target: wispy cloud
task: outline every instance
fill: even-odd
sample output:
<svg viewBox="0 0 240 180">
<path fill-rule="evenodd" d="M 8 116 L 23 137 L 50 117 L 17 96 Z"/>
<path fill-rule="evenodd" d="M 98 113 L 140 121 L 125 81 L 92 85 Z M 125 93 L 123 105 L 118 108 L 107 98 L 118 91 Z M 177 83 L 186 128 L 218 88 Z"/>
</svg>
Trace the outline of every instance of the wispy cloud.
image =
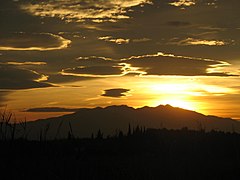
<svg viewBox="0 0 240 180">
<path fill-rule="evenodd" d="M 196 0 L 179 0 L 177 1 L 176 1 L 169 3 L 170 5 L 178 7 L 183 6 L 191 6 L 196 4 Z"/>
<path fill-rule="evenodd" d="M 135 43 L 138 43 L 150 41 L 152 40 L 149 38 L 140 38 L 138 39 L 132 39 L 131 41 Z"/>
<path fill-rule="evenodd" d="M 90 20 L 94 22 L 99 23 L 107 21 L 114 22 L 120 19 L 125 19 L 130 17 L 126 14 L 128 9 L 132 7 L 137 6 L 142 4 L 151 3 L 151 0 L 127 0 L 129 1 L 121 0 L 103 0 L 105 1 L 99 0 L 79 0 L 65 1 L 61 0 L 61 1 L 48 0 L 46 1 L 42 1 L 38 3 L 27 3 L 21 6 L 21 9 L 31 14 L 36 16 L 47 17 L 56 17 L 68 22 L 80 22 Z"/>
<path fill-rule="evenodd" d="M 200 39 L 190 38 L 186 38 L 188 39 L 181 40 L 177 42 L 171 42 L 168 44 L 173 44 L 185 46 L 192 45 L 199 45 L 214 46 L 223 46 L 229 44 L 228 42 L 221 40 L 212 40 Z"/>
<path fill-rule="evenodd" d="M 28 62 L 30 61 L 24 62 L 18 62 L 10 61 L 8 62 L 0 63 L 1 64 L 16 65 L 16 66 L 27 65 L 45 65 L 48 63 L 44 62 Z"/>
<path fill-rule="evenodd" d="M 101 36 L 103 37 L 98 37 L 99 40 L 103 40 L 103 41 L 115 43 L 120 45 L 123 44 L 128 44 L 130 40 L 130 39 L 119 38 L 115 38 L 111 36 Z"/>
<path fill-rule="evenodd" d="M 104 40 L 103 41 L 115 43 L 120 45 L 125 44 L 132 43 L 130 42 L 135 43 L 140 43 L 150 41 L 152 40 L 149 38 L 137 38 L 139 39 L 135 38 L 137 39 L 122 38 L 116 38 L 112 36 L 102 36 L 97 38 L 100 40 Z"/>
</svg>

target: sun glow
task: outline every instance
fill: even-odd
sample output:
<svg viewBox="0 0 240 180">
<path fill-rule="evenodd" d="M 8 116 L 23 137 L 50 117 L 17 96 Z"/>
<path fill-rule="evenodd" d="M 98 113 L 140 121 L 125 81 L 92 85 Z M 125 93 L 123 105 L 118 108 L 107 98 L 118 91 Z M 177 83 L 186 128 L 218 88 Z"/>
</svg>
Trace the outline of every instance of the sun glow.
<svg viewBox="0 0 240 180">
<path fill-rule="evenodd" d="M 160 84 L 153 84 L 149 86 L 149 91 L 154 95 L 152 96 L 156 97 L 151 100 L 151 106 L 157 106 L 161 104 L 163 105 L 167 105 L 168 104 L 174 107 L 177 107 L 189 110 L 193 110 L 197 111 L 199 108 L 195 102 L 191 99 L 191 97 L 200 96 L 198 95 L 202 94 L 195 90 L 197 90 L 197 84 L 191 83 L 164 83 Z"/>
<path fill-rule="evenodd" d="M 170 94 L 175 94 L 181 92 L 187 91 L 189 87 L 185 84 L 154 84 L 150 86 L 151 91 L 156 92 L 164 92 Z"/>
<path fill-rule="evenodd" d="M 188 101 L 177 99 L 168 99 L 160 101 L 160 104 L 166 105 L 168 104 L 174 107 L 177 107 L 189 110 L 196 110 L 196 108 L 193 103 L 192 103 Z"/>
<path fill-rule="evenodd" d="M 190 97 L 185 96 L 175 95 L 173 96 L 164 96 L 160 98 L 153 100 L 150 102 L 150 106 L 155 107 L 161 105 L 170 105 L 174 107 L 178 107 L 184 109 L 198 111 L 200 107 L 199 108 L 199 104 L 196 103 L 192 100 L 188 98 Z"/>
</svg>

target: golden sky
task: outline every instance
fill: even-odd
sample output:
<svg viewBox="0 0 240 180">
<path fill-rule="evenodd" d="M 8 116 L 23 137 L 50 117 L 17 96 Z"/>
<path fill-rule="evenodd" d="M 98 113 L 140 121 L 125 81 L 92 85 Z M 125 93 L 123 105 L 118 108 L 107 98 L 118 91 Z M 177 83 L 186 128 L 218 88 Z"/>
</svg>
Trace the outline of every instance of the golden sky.
<svg viewBox="0 0 240 180">
<path fill-rule="evenodd" d="M 238 8 L 240 4 L 239 0 L 144 0 L 87 0 L 48 0 L 44 1 L 32 0 L 9 0 L 0 3 L 0 108 L 6 107 L 15 112 L 17 119 L 34 120 L 73 112 L 80 108 L 126 104 L 133 107 L 154 106 L 161 104 L 167 104 L 207 114 L 240 119 L 240 52 L 240 14 Z"/>
</svg>

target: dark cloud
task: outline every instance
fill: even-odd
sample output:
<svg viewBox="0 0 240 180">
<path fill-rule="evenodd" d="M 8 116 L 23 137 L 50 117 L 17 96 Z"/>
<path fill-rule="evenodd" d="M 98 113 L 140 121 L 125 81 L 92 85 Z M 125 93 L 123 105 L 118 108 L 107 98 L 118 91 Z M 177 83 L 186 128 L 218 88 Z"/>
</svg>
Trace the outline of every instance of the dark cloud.
<svg viewBox="0 0 240 180">
<path fill-rule="evenodd" d="M 99 57 L 101 58 L 96 57 L 92 58 L 85 57 L 84 59 L 82 56 L 78 62 L 79 62 L 81 66 L 75 68 L 71 68 L 63 70 L 63 74 L 70 75 L 86 76 L 88 75 L 94 77 L 102 77 L 114 75 L 135 75 L 169 75 L 192 76 L 234 76 L 230 72 L 226 72 L 222 70 L 219 70 L 219 68 L 224 68 L 230 66 L 230 64 L 226 62 L 222 61 L 200 58 L 181 56 L 171 54 L 167 54 L 161 53 L 138 56 L 133 56 L 125 58 L 119 60 L 115 60 L 107 58 Z"/>
<path fill-rule="evenodd" d="M 138 72 L 140 73 L 136 72 L 131 72 L 124 75 L 125 76 L 132 77 L 130 76 L 134 77 L 139 76 L 143 73 Z"/>
<path fill-rule="evenodd" d="M 140 70 L 144 71 L 149 75 L 171 75 L 192 76 L 231 76 L 231 74 L 224 72 L 208 72 L 211 68 L 213 69 L 219 67 L 224 67 L 229 65 L 228 63 L 220 61 L 209 60 L 205 59 L 172 55 L 162 54 L 161 53 L 157 55 L 148 55 L 136 57 L 127 58 L 125 62 L 131 64 L 131 66 L 140 68 Z"/>
<path fill-rule="evenodd" d="M 47 82 L 54 83 L 54 84 L 57 83 L 55 84 L 62 83 L 67 83 L 72 82 L 83 81 L 96 79 L 96 77 L 85 77 L 73 75 L 69 75 L 55 74 L 50 74 L 48 77 Z"/>
<path fill-rule="evenodd" d="M 90 56 L 88 57 L 78 57 L 77 59 L 77 63 L 78 61 L 79 65 L 84 66 L 94 66 L 92 65 L 99 66 L 105 65 L 108 66 L 114 66 L 118 64 L 118 62 L 113 60 L 113 59 L 105 57 Z"/>
<path fill-rule="evenodd" d="M 87 67 L 78 67 L 70 69 L 67 69 L 63 70 L 64 75 L 65 74 L 82 75 L 82 76 L 87 75 L 91 75 L 95 76 L 99 75 L 100 76 L 117 75 L 121 75 L 122 71 L 121 68 L 123 67 L 119 66 L 91 66 Z"/>
<path fill-rule="evenodd" d="M 31 108 L 24 111 L 25 112 L 75 112 L 79 110 L 80 109 L 74 108 L 69 108 L 53 107 L 41 107 L 37 108 Z"/>
<path fill-rule="evenodd" d="M 120 97 L 126 96 L 125 92 L 126 93 L 130 91 L 130 89 L 117 88 L 115 89 L 110 89 L 104 90 L 104 94 L 103 92 L 102 96 L 109 97 L 122 98 Z"/>
<path fill-rule="evenodd" d="M 22 33 L 6 33 L 0 34 L 0 50 L 8 50 L 23 51 L 27 51 L 36 50 L 40 51 L 57 50 L 67 48 L 71 41 L 64 38 L 58 35 L 56 35 L 49 33 L 24 33 L 20 32 Z"/>
<path fill-rule="evenodd" d="M 16 67 L 7 65 L 0 65 L 0 89 L 22 89 L 37 88 L 50 87 L 53 85 L 46 83 L 40 81 L 45 78 L 45 76 L 37 73 L 37 72 L 26 69 Z"/>
<path fill-rule="evenodd" d="M 119 64 L 119 61 L 118 61 L 103 57 L 98 57 L 93 56 L 89 57 L 79 57 L 77 60 L 77 62 L 79 66 L 71 68 L 67 68 L 62 70 L 62 74 L 66 75 L 79 76 L 91 76 L 96 77 L 116 75 L 121 75 L 123 72 L 122 67 L 123 69 L 123 65 Z"/>
<path fill-rule="evenodd" d="M 0 6 L 1 20 L 0 22 L 1 32 L 9 33 L 10 32 L 20 32 L 27 31 L 25 30 L 31 31 L 34 29 L 33 27 L 41 23 L 41 22 L 40 18 L 38 18 L 34 17 L 22 12 L 19 7 L 19 2 L 15 2 L 11 0 L 7 1 L 0 1 Z M 36 29 L 36 30 L 41 26 L 37 26 Z"/>
</svg>

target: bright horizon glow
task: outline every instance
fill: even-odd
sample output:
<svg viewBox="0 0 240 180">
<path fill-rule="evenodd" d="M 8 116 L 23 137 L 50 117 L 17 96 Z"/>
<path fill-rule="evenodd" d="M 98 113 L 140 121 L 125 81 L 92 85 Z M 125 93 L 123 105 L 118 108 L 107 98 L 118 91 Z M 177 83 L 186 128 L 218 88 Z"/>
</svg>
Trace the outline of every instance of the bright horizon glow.
<svg viewBox="0 0 240 180">
<path fill-rule="evenodd" d="M 233 98 L 233 103 L 229 103 L 228 96 L 237 93 L 236 88 L 232 88 L 229 86 L 224 86 L 221 78 L 208 78 L 207 80 L 203 77 L 196 78 L 182 77 L 131 77 L 112 77 L 109 79 L 98 79 L 90 81 L 83 87 L 81 81 L 62 85 L 61 87 L 55 87 L 23 90 L 15 91 L 10 94 L 9 99 L 6 103 L 10 109 L 16 111 L 16 117 L 21 120 L 25 117 L 29 120 L 33 120 L 67 114 L 63 112 L 56 113 L 26 112 L 23 111 L 29 108 L 50 107 L 75 108 L 85 108 L 104 107 L 114 105 L 126 105 L 131 107 L 138 108 L 146 106 L 155 107 L 159 105 L 164 105 L 168 104 L 172 106 L 194 111 L 208 115 L 215 115 L 223 117 L 232 117 L 238 119 L 240 119 L 237 111 L 232 111 L 232 109 L 236 109 L 237 104 Z M 102 92 L 107 89 L 113 89 L 115 88 L 120 88 L 131 89 L 128 93 L 120 98 L 108 97 L 101 96 Z M 233 78 L 231 84 L 236 84 L 236 80 Z"/>
<path fill-rule="evenodd" d="M 196 85 L 191 83 L 192 84 L 172 82 L 170 83 L 153 83 L 149 85 L 149 91 L 153 94 L 161 94 L 162 98 L 152 100 L 152 102 L 150 101 L 151 106 L 166 105 L 170 105 L 174 107 L 177 107 L 189 110 L 197 110 L 198 108 L 194 104 L 189 101 L 190 97 L 198 94 L 200 94 L 196 92 L 195 94 L 194 90 Z"/>
<path fill-rule="evenodd" d="M 195 108 L 194 105 L 190 102 L 184 100 L 176 99 L 165 99 L 167 100 L 162 100 L 160 103 L 160 104 L 165 105 L 170 105 L 174 107 L 177 107 L 189 110 L 196 110 L 196 106 Z"/>
</svg>

